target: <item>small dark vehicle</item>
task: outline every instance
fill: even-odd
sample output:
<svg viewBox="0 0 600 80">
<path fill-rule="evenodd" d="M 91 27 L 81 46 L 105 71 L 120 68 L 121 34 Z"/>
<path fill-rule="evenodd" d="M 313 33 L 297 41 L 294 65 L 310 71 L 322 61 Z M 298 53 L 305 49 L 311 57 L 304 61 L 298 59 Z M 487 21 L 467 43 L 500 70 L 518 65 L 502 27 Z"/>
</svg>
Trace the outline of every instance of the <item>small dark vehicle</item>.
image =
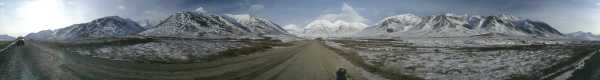
<svg viewBox="0 0 600 80">
<path fill-rule="evenodd" d="M 341 68 L 340 67 L 336 73 L 336 80 L 352 80 L 350 76 L 348 74 L 346 70 L 347 69 Z"/>
<path fill-rule="evenodd" d="M 25 45 L 24 38 L 25 37 L 18 37 L 16 40 L 16 45 L 21 46 L 21 45 Z"/>
</svg>

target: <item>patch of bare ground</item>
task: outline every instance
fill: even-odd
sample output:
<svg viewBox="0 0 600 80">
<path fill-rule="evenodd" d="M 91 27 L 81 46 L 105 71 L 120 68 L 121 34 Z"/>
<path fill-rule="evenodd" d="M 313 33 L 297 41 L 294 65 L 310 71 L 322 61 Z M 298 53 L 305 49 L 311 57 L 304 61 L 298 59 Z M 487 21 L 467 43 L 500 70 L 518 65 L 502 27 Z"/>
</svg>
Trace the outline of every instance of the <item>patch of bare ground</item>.
<svg viewBox="0 0 600 80">
<path fill-rule="evenodd" d="M 370 65 L 366 63 L 365 62 L 357 53 L 351 50 L 340 49 L 331 47 L 332 46 L 327 46 L 329 49 L 334 51 L 338 54 L 342 56 L 344 58 L 349 61 L 353 64 L 360 67 L 369 72 L 379 75 L 388 79 L 395 80 L 423 80 L 425 79 L 412 75 L 407 75 L 395 73 L 384 70 L 383 70 L 382 66 Z"/>
</svg>

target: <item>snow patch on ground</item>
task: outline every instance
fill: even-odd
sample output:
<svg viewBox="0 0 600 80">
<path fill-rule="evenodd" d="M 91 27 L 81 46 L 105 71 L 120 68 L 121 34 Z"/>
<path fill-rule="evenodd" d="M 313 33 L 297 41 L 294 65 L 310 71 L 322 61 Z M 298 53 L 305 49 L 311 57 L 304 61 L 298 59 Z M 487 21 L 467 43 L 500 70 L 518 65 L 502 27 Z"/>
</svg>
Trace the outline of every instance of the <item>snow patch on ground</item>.
<svg viewBox="0 0 600 80">
<path fill-rule="evenodd" d="M 488 47 L 504 45 L 512 46 L 527 45 L 531 45 L 535 42 L 556 43 L 567 43 L 558 41 L 534 41 L 536 40 L 526 41 L 496 40 L 478 39 L 467 40 L 467 42 L 477 42 L 477 44 L 464 44 L 463 39 L 454 40 L 452 39 L 410 39 L 406 40 L 335 40 L 326 42 L 326 44 L 335 48 L 346 48 L 350 50 L 355 50 L 369 65 L 378 66 L 385 71 L 389 71 L 395 73 L 418 76 L 428 80 L 502 80 L 511 78 L 512 75 L 540 76 L 531 74 L 541 74 L 541 70 L 551 67 L 548 65 L 554 65 L 561 61 L 564 61 L 573 56 L 573 50 L 569 49 L 564 49 L 560 47 L 543 47 L 538 49 L 524 50 L 505 49 L 478 51 L 464 50 L 458 49 L 462 47 Z"/>
<path fill-rule="evenodd" d="M 128 61 L 148 61 L 146 60 L 155 61 L 181 61 L 188 62 L 195 58 L 205 58 L 210 55 L 215 55 L 219 52 L 224 51 L 229 49 L 238 48 L 246 46 L 250 46 L 241 42 L 235 41 L 203 41 L 185 40 L 187 41 L 179 40 L 162 40 L 158 42 L 153 42 L 121 46 L 112 46 L 114 45 L 95 47 L 69 48 L 75 53 L 80 54 L 96 57 L 115 60 Z"/>
</svg>

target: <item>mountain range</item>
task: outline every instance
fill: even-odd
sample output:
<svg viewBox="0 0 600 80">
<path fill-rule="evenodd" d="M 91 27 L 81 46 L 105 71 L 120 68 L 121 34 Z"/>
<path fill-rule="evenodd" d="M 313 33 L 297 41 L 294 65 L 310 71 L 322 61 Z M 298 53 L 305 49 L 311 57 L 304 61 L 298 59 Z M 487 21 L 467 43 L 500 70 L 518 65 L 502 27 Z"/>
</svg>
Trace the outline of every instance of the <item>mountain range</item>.
<svg viewBox="0 0 600 80">
<path fill-rule="evenodd" d="M 292 36 L 284 30 L 278 25 L 266 19 L 248 15 L 233 15 L 229 14 L 225 15 L 220 15 L 198 12 L 179 12 L 167 18 L 152 28 L 146 29 L 134 21 L 116 16 L 111 16 L 97 19 L 87 23 L 77 24 L 68 27 L 55 30 L 46 30 L 35 33 L 28 34 L 26 37 L 30 39 L 45 40 L 70 40 L 83 39 L 96 38 L 117 37 L 136 36 L 159 37 L 195 38 L 210 39 L 221 39 L 225 38 L 246 39 L 260 39 L 268 37 L 285 37 Z"/>
<path fill-rule="evenodd" d="M 7 35 L 0 35 L 0 41 L 11 41 L 16 39 L 17 38 Z"/>
<path fill-rule="evenodd" d="M 338 13 L 325 14 L 320 16 L 316 19 L 307 24 L 301 32 L 300 35 L 301 36 L 309 38 L 324 37 L 350 37 L 357 32 L 361 31 L 362 30 L 367 27 L 369 26 L 363 22 L 367 21 L 364 17 L 360 16 L 356 10 L 351 6 L 346 3 L 344 3 L 341 7 L 340 12 Z"/>
<path fill-rule="evenodd" d="M 322 15 L 309 23 L 300 31 L 294 28 L 286 28 L 289 29 L 293 29 L 294 32 L 301 32 L 297 34 L 306 38 L 325 37 L 364 37 L 371 38 L 394 37 L 450 37 L 473 36 L 491 34 L 498 34 L 496 35 L 486 35 L 489 36 L 516 36 L 535 37 L 558 38 L 565 37 L 562 33 L 543 22 L 526 19 L 522 19 L 518 17 L 507 15 L 480 16 L 472 15 L 461 15 L 447 14 L 427 16 L 419 16 L 412 14 L 405 14 L 387 17 L 373 25 L 368 25 L 364 23 L 366 19 L 361 16 L 349 5 L 344 3 L 341 8 L 341 13 L 335 13 Z"/>
<path fill-rule="evenodd" d="M 116 16 L 111 16 L 97 19 L 87 23 L 77 24 L 68 27 L 55 30 L 47 30 L 25 36 L 30 39 L 51 40 L 67 40 L 110 37 L 140 36 L 151 37 L 199 38 L 200 39 L 260 39 L 277 37 L 278 38 L 295 36 L 288 32 L 307 38 L 326 37 L 357 37 L 378 38 L 411 37 L 458 37 L 481 36 L 535 37 L 554 38 L 574 38 L 588 40 L 597 40 L 596 36 L 590 33 L 578 32 L 565 35 L 546 23 L 539 21 L 530 20 L 508 15 L 479 16 L 473 15 L 460 15 L 448 14 L 425 16 L 419 16 L 412 14 L 405 14 L 387 17 L 375 24 L 370 26 L 364 23 L 367 20 L 361 16 L 348 4 L 343 4 L 340 13 L 325 14 L 312 21 L 304 27 L 300 28 L 294 25 L 287 26 L 286 29 L 293 29 L 293 31 L 287 31 L 277 24 L 267 19 L 246 14 L 235 15 L 231 14 L 214 14 L 206 12 L 199 12 L 185 11 L 176 13 L 154 25 L 147 25 L 141 26 L 136 22 Z"/>
<path fill-rule="evenodd" d="M 162 22 L 160 23 L 154 28 L 149 29 L 138 34 L 145 36 L 160 37 L 169 37 L 192 38 L 218 39 L 225 38 L 260 38 L 271 35 L 285 35 L 289 34 L 278 25 L 266 19 L 248 15 L 219 15 L 207 13 L 197 12 L 180 12 L 172 15 Z"/>
<path fill-rule="evenodd" d="M 507 15 L 487 16 L 454 15 L 450 14 L 427 16 L 418 16 L 411 14 L 404 14 L 385 18 L 375 25 L 365 28 L 366 24 L 358 22 L 349 22 L 342 20 L 336 20 L 334 21 L 321 19 L 311 22 L 303 31 L 304 35 L 326 34 L 343 35 L 347 37 L 367 36 L 374 37 L 384 36 L 389 37 L 441 37 L 474 36 L 492 34 L 506 36 L 548 37 L 557 38 L 562 37 L 577 38 L 589 40 L 596 40 L 595 36 L 586 36 L 592 34 L 582 32 L 569 34 L 565 35 L 543 22 L 530 20 Z M 241 39 L 259 39 L 267 37 L 293 36 L 280 26 L 264 18 L 248 15 L 234 15 L 230 14 L 220 15 L 198 12 L 179 12 L 169 17 L 158 24 L 154 27 L 146 30 L 136 22 L 116 16 L 111 16 L 97 19 L 87 23 L 77 24 L 68 27 L 55 30 L 47 30 L 27 35 L 26 37 L 32 39 L 66 40 L 92 38 L 112 37 L 135 36 L 162 37 L 195 38 L 210 39 L 222 39 L 226 38 Z M 316 35 L 322 37 L 324 36 Z"/>
<path fill-rule="evenodd" d="M 340 20 L 335 21 L 325 20 L 315 20 L 307 25 L 302 32 L 303 36 L 308 37 L 349 37 L 356 32 L 358 32 L 362 30 L 367 27 L 367 25 L 363 23 L 358 23 L 348 22 Z"/>
<path fill-rule="evenodd" d="M 565 34 L 568 38 L 582 40 L 600 40 L 600 35 L 595 35 L 590 32 L 576 31 L 578 32 L 569 33 Z"/>
<path fill-rule="evenodd" d="M 514 36 L 524 36 L 547 37 L 561 37 L 564 35 L 549 25 L 543 22 L 530 20 L 526 19 L 521 19 L 517 17 L 507 15 L 489 16 L 480 16 L 458 15 L 449 14 L 428 16 L 418 16 L 411 14 L 404 14 L 402 15 L 392 16 L 384 19 L 375 25 L 367 28 L 359 33 L 364 34 L 367 36 L 380 36 L 403 37 L 447 37 L 470 36 L 493 33 L 494 34 L 500 34 Z"/>
</svg>

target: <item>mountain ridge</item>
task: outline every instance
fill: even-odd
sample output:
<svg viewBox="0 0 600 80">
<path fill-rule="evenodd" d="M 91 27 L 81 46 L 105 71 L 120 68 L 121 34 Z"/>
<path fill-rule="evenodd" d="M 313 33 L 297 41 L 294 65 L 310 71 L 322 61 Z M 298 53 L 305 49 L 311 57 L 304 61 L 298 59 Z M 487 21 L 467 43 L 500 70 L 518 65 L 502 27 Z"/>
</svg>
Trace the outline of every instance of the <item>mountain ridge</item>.
<svg viewBox="0 0 600 80">
<path fill-rule="evenodd" d="M 11 41 L 16 39 L 17 38 L 7 35 L 0 35 L 0 41 Z"/>
<path fill-rule="evenodd" d="M 539 21 L 535 21 L 527 19 L 521 19 L 517 17 L 508 15 L 486 16 L 454 15 L 450 14 L 427 16 L 418 16 L 411 14 L 403 14 L 399 15 L 387 17 L 378 23 L 373 26 L 367 28 L 360 33 L 381 35 L 385 36 L 406 37 L 442 37 L 465 36 L 470 36 L 489 33 L 500 33 L 509 35 L 520 36 L 530 36 L 553 37 L 561 37 L 564 35 L 549 25 L 543 22 Z"/>
<path fill-rule="evenodd" d="M 583 40 L 600 40 L 600 35 L 597 35 L 593 34 L 590 32 L 576 31 L 578 32 L 574 32 L 565 34 L 566 36 L 572 39 Z"/>
<path fill-rule="evenodd" d="M 185 11 L 183 12 L 179 12 L 174 15 L 172 15 L 163 21 L 154 28 L 152 28 L 138 34 L 145 36 L 160 37 L 169 37 L 192 38 L 221 39 L 226 38 L 248 38 L 252 39 L 259 38 L 263 38 L 267 35 L 290 35 L 278 25 L 266 19 L 253 16 L 249 15 L 219 15 L 207 13 L 191 12 Z"/>
<path fill-rule="evenodd" d="M 78 39 L 93 38 L 116 37 L 130 36 L 145 30 L 143 27 L 142 27 L 136 22 L 129 19 L 125 19 L 118 16 L 106 16 L 108 17 L 104 17 L 97 19 L 91 21 L 86 23 L 75 24 L 64 28 L 62 28 L 55 30 L 46 30 L 35 33 L 28 34 L 26 37 L 28 38 L 42 40 L 67 40 Z"/>
</svg>

